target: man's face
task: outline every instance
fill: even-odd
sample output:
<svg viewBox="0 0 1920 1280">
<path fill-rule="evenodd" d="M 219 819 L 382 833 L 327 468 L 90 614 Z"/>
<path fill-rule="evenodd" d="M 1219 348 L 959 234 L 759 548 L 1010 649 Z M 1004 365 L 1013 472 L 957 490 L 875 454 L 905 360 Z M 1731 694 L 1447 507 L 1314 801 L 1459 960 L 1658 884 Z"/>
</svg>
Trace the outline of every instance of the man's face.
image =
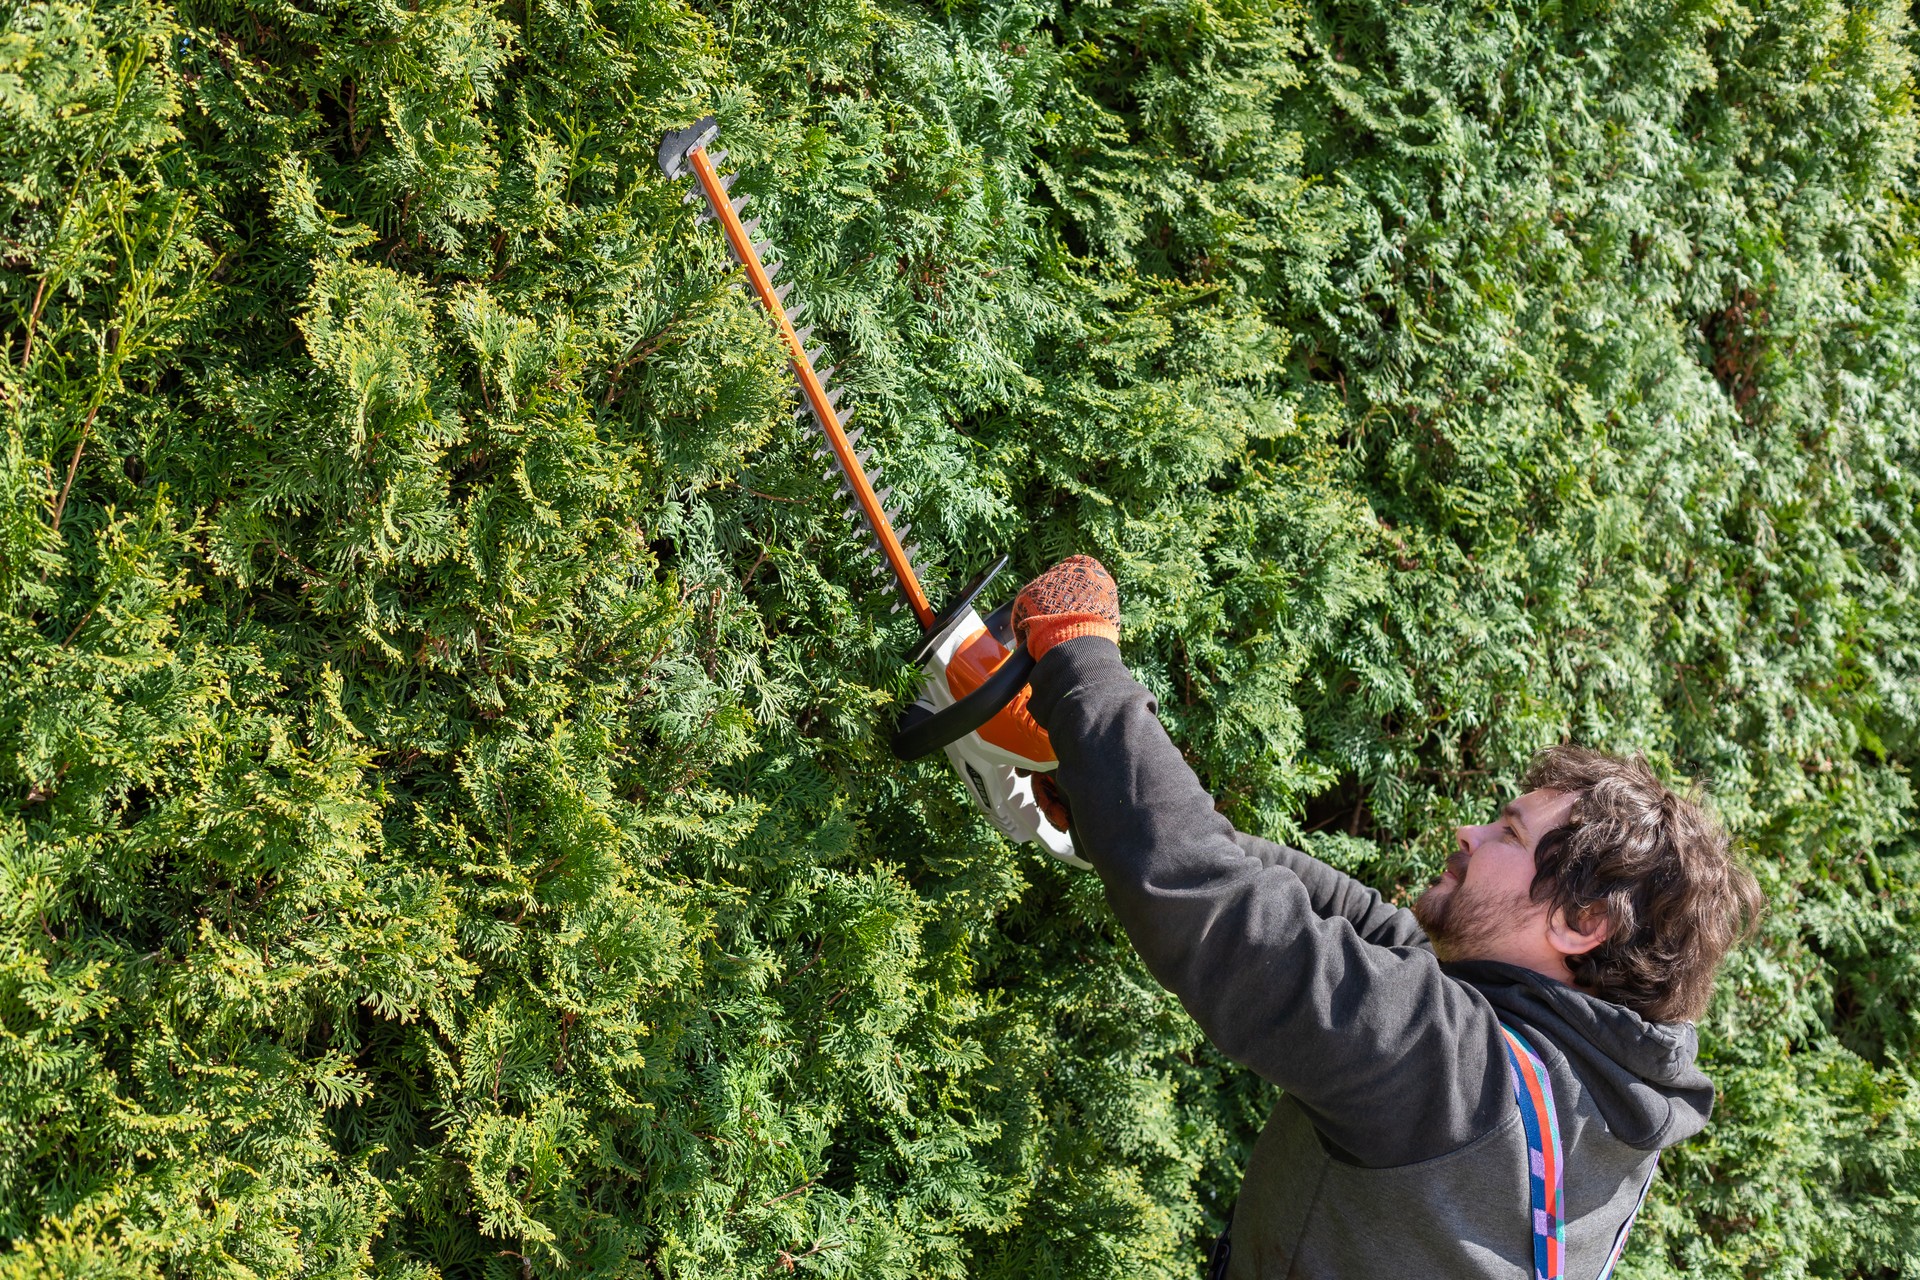
<svg viewBox="0 0 1920 1280">
<path fill-rule="evenodd" d="M 1578 794 L 1537 789 L 1511 801 L 1491 823 L 1456 828 L 1456 849 L 1442 877 L 1418 898 L 1412 910 L 1442 960 L 1493 959 L 1534 967 L 1547 954 L 1540 951 L 1546 935 L 1549 906 L 1531 901 L 1530 890 L 1536 870 L 1534 851 L 1541 836 L 1566 823 Z"/>
</svg>

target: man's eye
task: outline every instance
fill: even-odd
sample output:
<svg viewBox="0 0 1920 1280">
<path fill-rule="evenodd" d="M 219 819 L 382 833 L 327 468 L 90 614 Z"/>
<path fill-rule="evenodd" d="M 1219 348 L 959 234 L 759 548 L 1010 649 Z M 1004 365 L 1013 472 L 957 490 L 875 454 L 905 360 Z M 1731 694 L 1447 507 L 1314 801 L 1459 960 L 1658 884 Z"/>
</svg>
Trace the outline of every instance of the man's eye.
<svg viewBox="0 0 1920 1280">
<path fill-rule="evenodd" d="M 1521 842 L 1517 832 L 1511 825 L 1507 825 L 1502 828 L 1506 835 L 1516 843 Z"/>
</svg>

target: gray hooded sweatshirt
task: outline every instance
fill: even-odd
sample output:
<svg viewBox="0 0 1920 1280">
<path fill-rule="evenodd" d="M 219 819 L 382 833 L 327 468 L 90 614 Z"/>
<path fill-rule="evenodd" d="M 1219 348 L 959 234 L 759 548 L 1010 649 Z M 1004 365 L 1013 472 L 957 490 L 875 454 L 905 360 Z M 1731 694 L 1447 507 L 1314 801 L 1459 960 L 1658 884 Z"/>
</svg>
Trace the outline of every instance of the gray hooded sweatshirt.
<svg viewBox="0 0 1920 1280">
<path fill-rule="evenodd" d="M 1440 963 L 1410 912 L 1387 905 L 1375 891 L 1307 855 L 1237 832 L 1221 815 L 1158 721 L 1153 697 L 1129 675 L 1113 643 L 1081 637 L 1051 649 L 1033 674 L 1031 712 L 1052 737 L 1078 849 L 1101 876 L 1109 903 L 1150 972 L 1176 996 L 1219 1051 L 1285 1090 L 1254 1150 L 1232 1220 L 1230 1280 L 1402 1276 L 1519 1280 L 1534 1274 L 1525 1139 L 1499 1026 L 1502 1021 L 1528 1039 L 1550 1074 L 1565 1160 L 1566 1277 L 1597 1278 L 1662 1149 L 1699 1132 L 1711 1110 L 1713 1087 L 1695 1065 L 1697 1042 L 1692 1024 L 1660 1024 L 1530 970 L 1494 962 Z"/>
</svg>

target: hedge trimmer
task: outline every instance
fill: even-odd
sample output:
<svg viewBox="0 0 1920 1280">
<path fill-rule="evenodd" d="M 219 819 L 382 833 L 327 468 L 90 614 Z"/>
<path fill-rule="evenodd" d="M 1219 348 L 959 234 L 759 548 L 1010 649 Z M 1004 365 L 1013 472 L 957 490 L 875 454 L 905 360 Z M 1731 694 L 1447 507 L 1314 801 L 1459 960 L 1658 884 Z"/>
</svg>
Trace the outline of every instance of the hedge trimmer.
<svg viewBox="0 0 1920 1280">
<path fill-rule="evenodd" d="M 1058 765 L 1046 734 L 1027 711 L 1028 681 L 1035 664 L 1024 645 L 1016 644 L 1009 624 L 1010 602 L 982 619 L 974 606 L 1008 561 L 1004 554 L 967 584 L 949 606 L 937 613 L 923 590 L 912 558 L 918 548 L 903 544 L 896 517 L 868 450 L 860 447 L 861 428 L 847 428 L 853 413 L 839 409 L 843 389 L 830 387 L 833 369 L 815 370 L 824 348 L 807 346 L 813 326 L 799 327 L 806 303 L 786 304 L 793 284 L 773 285 L 782 264 L 765 260 L 768 242 L 755 240 L 758 219 L 741 220 L 747 198 L 728 195 L 735 177 L 715 170 L 727 153 L 707 153 L 719 132 L 712 116 L 662 138 L 658 163 L 670 179 L 691 175 L 695 183 L 684 199 L 707 202 L 700 221 L 719 221 L 732 256 L 745 268 L 748 286 L 777 325 L 804 403 L 798 414 L 810 413 L 826 440 L 816 455 L 833 464 L 824 478 L 837 480 L 855 524 L 864 526 L 872 546 L 922 630 L 909 659 L 927 676 L 918 698 L 902 714 L 891 737 L 892 750 L 902 759 L 914 759 L 941 748 L 964 780 L 973 799 L 998 829 L 1015 841 L 1038 841 L 1052 854 L 1082 867 L 1069 835 L 1051 824 L 1034 801 L 1031 774 L 1053 771 Z"/>
</svg>

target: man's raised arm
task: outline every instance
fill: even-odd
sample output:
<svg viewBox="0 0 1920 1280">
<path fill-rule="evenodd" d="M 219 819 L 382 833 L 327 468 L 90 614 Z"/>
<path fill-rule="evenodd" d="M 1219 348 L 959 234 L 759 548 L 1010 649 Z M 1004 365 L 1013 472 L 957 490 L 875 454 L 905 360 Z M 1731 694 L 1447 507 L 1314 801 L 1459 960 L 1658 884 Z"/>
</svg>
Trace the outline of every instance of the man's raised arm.
<svg viewBox="0 0 1920 1280">
<path fill-rule="evenodd" d="M 1236 831 L 1233 837 L 1243 852 L 1267 865 L 1278 866 L 1293 872 L 1302 881 L 1314 913 L 1326 919 L 1345 918 L 1363 940 L 1383 946 L 1407 946 L 1431 949 L 1426 935 L 1410 911 L 1387 904 L 1379 893 L 1355 878 L 1302 851 Z"/>
<path fill-rule="evenodd" d="M 1450 1151 L 1490 1129 L 1512 1106 L 1506 1073 L 1492 1069 L 1501 1050 L 1495 1015 L 1478 994 L 1444 976 L 1433 953 L 1360 899 L 1350 903 L 1392 943 L 1363 938 L 1343 910 L 1323 917 L 1300 873 L 1323 880 L 1329 907 L 1347 878 L 1319 863 L 1296 868 L 1296 855 L 1270 860 L 1245 849 L 1158 722 L 1154 699 L 1127 671 L 1113 642 L 1096 632 L 1050 644 L 1034 673 L 1030 711 L 1050 735 L 1060 764 L 1056 780 L 1071 804 L 1075 845 L 1103 879 L 1109 902 L 1151 973 L 1176 995 L 1219 1050 L 1291 1092 L 1329 1141 L 1357 1162 L 1378 1166 L 1406 1163 Z"/>
</svg>

